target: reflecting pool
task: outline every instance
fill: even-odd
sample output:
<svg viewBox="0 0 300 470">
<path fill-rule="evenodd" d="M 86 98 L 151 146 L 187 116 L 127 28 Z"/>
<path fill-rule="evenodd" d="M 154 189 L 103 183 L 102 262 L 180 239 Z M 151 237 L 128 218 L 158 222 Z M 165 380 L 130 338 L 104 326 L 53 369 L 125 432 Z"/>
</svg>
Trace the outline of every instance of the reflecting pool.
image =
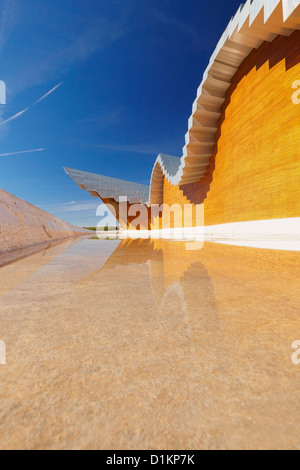
<svg viewBox="0 0 300 470">
<path fill-rule="evenodd" d="M 0 447 L 37 449 L 221 449 L 300 448 L 299 428 L 300 418 L 300 366 L 293 358 L 292 344 L 300 338 L 300 314 L 299 269 L 300 253 L 249 248 L 205 243 L 202 250 L 187 250 L 185 242 L 158 240 L 131 240 L 115 241 L 78 239 L 45 247 L 32 254 L 0 267 L 0 340 L 6 347 L 6 364 L 0 365 Z"/>
</svg>

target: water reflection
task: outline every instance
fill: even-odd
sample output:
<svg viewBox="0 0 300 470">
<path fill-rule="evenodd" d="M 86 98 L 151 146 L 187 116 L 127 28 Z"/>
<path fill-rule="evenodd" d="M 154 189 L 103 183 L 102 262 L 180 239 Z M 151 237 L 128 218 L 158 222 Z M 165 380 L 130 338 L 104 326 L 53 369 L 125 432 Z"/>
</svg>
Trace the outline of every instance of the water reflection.
<svg viewBox="0 0 300 470">
<path fill-rule="evenodd" d="M 6 253 L 1 253 L 0 258 L 0 297 L 24 281 L 44 266 L 49 263 L 58 256 L 72 246 L 80 242 L 80 239 L 73 239 L 49 243 L 30 247 Z"/>
<path fill-rule="evenodd" d="M 299 448 L 298 426 L 300 418 L 299 393 L 299 369 L 291 361 L 291 344 L 300 337 L 299 294 L 299 254 L 211 244 L 205 244 L 203 250 L 196 252 L 186 251 L 184 242 L 158 240 L 110 241 L 86 240 L 74 245 L 60 245 L 0 269 L 0 338 L 7 346 L 7 366 L 0 368 L 0 396 L 1 448 L 14 447 L 41 448 L 163 449 L 180 448 Z"/>
<path fill-rule="evenodd" d="M 202 259 L 194 252 L 186 250 L 186 244 L 182 242 L 170 242 L 162 240 L 123 240 L 98 274 L 105 276 L 105 271 L 115 269 L 119 266 L 142 265 L 149 271 L 149 281 L 154 303 L 157 308 L 158 322 L 165 325 L 166 334 L 170 334 L 172 329 L 174 338 L 181 342 L 184 340 L 193 347 L 193 324 L 208 338 L 212 335 L 211 340 L 215 343 L 221 344 L 220 337 L 220 325 L 217 306 L 214 295 L 214 289 L 208 271 L 198 258 Z M 222 353 L 220 349 L 220 359 L 221 361 Z M 142 297 L 143 292 L 137 294 Z M 93 272 L 92 276 L 97 275 Z M 195 325 L 195 317 L 197 321 Z"/>
</svg>

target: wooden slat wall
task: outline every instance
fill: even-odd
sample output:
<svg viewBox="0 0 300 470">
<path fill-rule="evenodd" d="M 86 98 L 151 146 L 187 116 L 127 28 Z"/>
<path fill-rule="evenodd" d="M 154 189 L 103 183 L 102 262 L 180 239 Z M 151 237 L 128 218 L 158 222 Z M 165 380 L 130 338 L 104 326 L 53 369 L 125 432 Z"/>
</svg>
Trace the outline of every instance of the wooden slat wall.
<svg viewBox="0 0 300 470">
<path fill-rule="evenodd" d="M 300 105 L 292 104 L 293 82 L 300 79 L 300 32 L 296 31 L 288 38 L 279 36 L 271 43 L 265 42 L 258 50 L 254 50 L 241 66 L 234 78 L 228 93 L 219 124 L 218 139 L 208 172 L 198 183 L 177 187 L 172 186 L 166 179 L 164 183 L 164 202 L 168 204 L 179 203 L 183 205 L 189 202 L 205 204 L 205 225 L 211 225 L 234 222 L 294 217 L 300 217 Z"/>
</svg>

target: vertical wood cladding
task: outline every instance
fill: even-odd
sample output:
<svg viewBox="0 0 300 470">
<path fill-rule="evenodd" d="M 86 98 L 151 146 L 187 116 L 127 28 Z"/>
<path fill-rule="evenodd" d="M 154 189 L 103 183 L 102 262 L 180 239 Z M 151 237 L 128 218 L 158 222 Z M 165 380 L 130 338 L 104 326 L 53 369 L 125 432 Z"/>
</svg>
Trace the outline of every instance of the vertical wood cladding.
<svg viewBox="0 0 300 470">
<path fill-rule="evenodd" d="M 234 222 L 295 217 L 300 217 L 300 105 L 293 104 L 292 96 L 295 91 L 292 87 L 293 82 L 300 80 L 300 32 L 296 31 L 288 38 L 279 36 L 271 43 L 265 42 L 258 50 L 254 50 L 243 63 L 234 77 L 226 98 L 220 120 L 216 146 L 207 173 L 198 183 L 176 187 L 164 179 L 164 203 L 199 204 L 205 202 L 205 225 L 211 225 Z"/>
</svg>

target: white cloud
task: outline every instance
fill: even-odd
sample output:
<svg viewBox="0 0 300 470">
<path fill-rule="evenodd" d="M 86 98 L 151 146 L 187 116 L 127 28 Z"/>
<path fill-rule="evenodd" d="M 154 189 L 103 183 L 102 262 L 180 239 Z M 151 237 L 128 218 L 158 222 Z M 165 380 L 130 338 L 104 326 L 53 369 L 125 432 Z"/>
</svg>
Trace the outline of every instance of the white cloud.
<svg viewBox="0 0 300 470">
<path fill-rule="evenodd" d="M 96 215 L 96 211 L 98 206 L 103 204 L 101 200 L 97 198 L 98 199 L 90 199 L 82 201 L 78 201 L 64 202 L 50 205 L 42 208 L 50 212 L 60 213 L 62 214 L 78 212 L 89 212 L 89 215 Z"/>
<path fill-rule="evenodd" d="M 162 12 L 154 11 L 153 13 L 156 18 L 163 24 L 165 25 L 169 25 L 174 27 L 180 32 L 185 35 L 189 37 L 193 40 L 195 44 L 199 45 L 203 45 L 200 40 L 200 36 L 197 30 L 190 24 L 185 23 L 165 14 Z"/>
<path fill-rule="evenodd" d="M 125 17 L 109 20 L 103 17 L 96 18 L 82 34 L 77 34 L 70 38 L 68 43 L 62 44 L 45 54 L 43 49 L 40 60 L 32 62 L 32 59 L 28 57 L 26 67 L 23 63 L 23 71 L 20 77 L 12 77 L 10 89 L 14 95 L 23 91 L 32 86 L 38 85 L 65 73 L 75 64 L 87 59 L 97 52 L 102 50 L 126 34 L 128 29 L 126 26 L 128 19 L 126 14 Z"/>
<path fill-rule="evenodd" d="M 159 151 L 158 152 L 158 147 L 153 147 L 155 146 L 144 144 L 146 145 L 140 145 L 130 144 L 126 145 L 110 144 L 97 144 L 96 147 L 102 149 L 107 150 L 118 151 L 126 153 L 136 153 L 154 155 L 158 155 Z"/>
<path fill-rule="evenodd" d="M 45 211 L 76 225 L 88 227 L 96 227 L 104 219 L 97 214 L 97 210 L 101 205 L 103 214 L 108 212 L 108 216 L 105 220 L 105 225 L 107 222 L 109 226 L 114 226 L 116 222 L 113 216 L 99 198 L 91 198 L 87 200 L 66 202 L 46 205 L 38 205 Z"/>
<path fill-rule="evenodd" d="M 3 48 L 7 40 L 9 35 L 15 24 L 18 11 L 18 4 L 17 0 L 4 0 L 3 8 L 0 15 L 0 53 Z"/>
<path fill-rule="evenodd" d="M 99 129 L 104 129 L 120 122 L 122 116 L 123 110 L 122 108 L 118 108 L 111 111 L 102 111 L 102 114 L 96 117 L 88 118 L 75 121 L 79 124 L 91 124 L 91 123 L 95 124 L 98 128 Z"/>
<path fill-rule="evenodd" d="M 75 204 L 75 201 L 72 201 L 64 204 L 67 206 Z"/>
</svg>

